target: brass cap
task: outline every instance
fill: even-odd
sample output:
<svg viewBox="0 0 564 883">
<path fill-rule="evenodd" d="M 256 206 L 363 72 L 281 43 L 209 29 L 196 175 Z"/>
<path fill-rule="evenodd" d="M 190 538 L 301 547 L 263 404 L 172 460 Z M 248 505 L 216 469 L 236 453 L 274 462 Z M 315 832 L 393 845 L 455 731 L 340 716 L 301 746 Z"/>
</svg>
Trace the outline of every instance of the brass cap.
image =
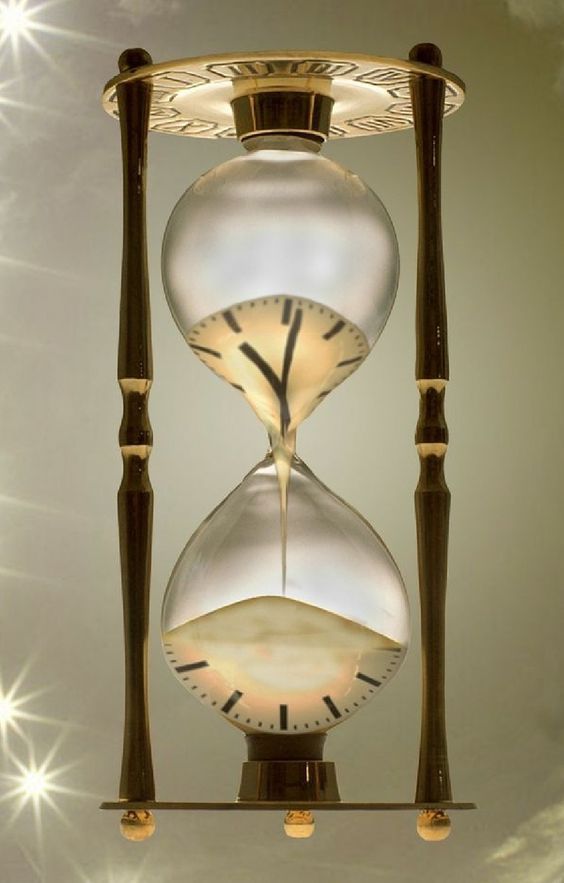
<svg viewBox="0 0 564 883">
<path fill-rule="evenodd" d="M 265 91 L 238 96 L 231 102 L 234 118 L 237 136 L 241 140 L 261 134 L 289 134 L 312 138 L 321 143 L 328 138 L 333 101 L 331 97 L 317 93 L 300 91 Z"/>
</svg>

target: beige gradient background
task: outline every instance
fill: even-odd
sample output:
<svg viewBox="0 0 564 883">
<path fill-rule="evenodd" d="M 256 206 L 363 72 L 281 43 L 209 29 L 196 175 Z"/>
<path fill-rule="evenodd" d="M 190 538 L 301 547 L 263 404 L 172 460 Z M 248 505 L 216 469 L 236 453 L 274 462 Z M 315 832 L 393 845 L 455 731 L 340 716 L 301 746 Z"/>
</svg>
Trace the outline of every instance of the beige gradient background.
<svg viewBox="0 0 564 883">
<path fill-rule="evenodd" d="M 57 784 L 76 793 L 51 794 L 59 812 L 44 806 L 40 819 L 10 796 L 0 802 L 0 877 L 8 883 L 277 883 L 307 880 L 317 883 L 562 883 L 564 877 L 564 767 L 562 502 L 563 498 L 562 240 L 564 100 L 564 15 L 561 2 L 326 0 L 153 0 L 67 1 L 42 10 L 36 18 L 68 33 L 34 33 L 46 58 L 23 43 L 19 67 L 7 45 L 0 47 L 1 389 L 0 491 L 1 675 L 5 691 L 23 673 L 19 695 L 38 692 L 21 708 L 34 716 L 9 735 L 0 784 L 5 796 L 32 750 L 39 765 L 52 751 Z M 455 815 L 452 837 L 440 846 L 419 842 L 412 814 L 320 815 L 314 839 L 292 843 L 283 836 L 278 815 L 160 815 L 155 838 L 140 846 L 120 840 L 116 816 L 97 811 L 97 804 L 116 795 L 121 748 L 122 658 L 115 497 L 121 470 L 116 437 L 121 411 L 115 376 L 121 226 L 119 127 L 101 112 L 99 94 L 123 47 L 142 44 L 157 60 L 236 49 L 309 48 L 404 56 L 420 40 L 439 43 L 446 64 L 468 82 L 467 104 L 444 127 L 444 217 L 452 379 L 446 398 L 451 440 L 446 472 L 453 495 L 448 613 L 448 719 L 454 797 L 479 803 L 478 812 Z M 327 757 L 337 761 L 342 795 L 354 800 L 411 800 L 418 752 L 419 651 L 413 497 L 418 465 L 412 440 L 418 405 L 413 377 L 416 183 L 412 132 L 328 145 L 325 153 L 359 173 L 382 198 L 396 224 L 403 268 L 396 308 L 371 358 L 311 418 L 298 437 L 298 451 L 323 481 L 367 516 L 391 548 L 404 575 L 414 610 L 414 642 L 406 663 L 388 692 L 328 738 Z M 156 496 L 151 684 L 154 754 L 159 796 L 172 799 L 232 799 L 244 748 L 239 734 L 184 694 L 161 660 L 158 633 L 160 601 L 171 569 L 189 534 L 264 452 L 264 433 L 245 403 L 194 359 L 178 333 L 163 299 L 159 267 L 160 241 L 168 215 L 181 192 L 204 170 L 238 153 L 238 145 L 156 136 L 150 138 L 149 223 L 156 379 L 150 403 L 156 443 L 151 463 Z"/>
</svg>

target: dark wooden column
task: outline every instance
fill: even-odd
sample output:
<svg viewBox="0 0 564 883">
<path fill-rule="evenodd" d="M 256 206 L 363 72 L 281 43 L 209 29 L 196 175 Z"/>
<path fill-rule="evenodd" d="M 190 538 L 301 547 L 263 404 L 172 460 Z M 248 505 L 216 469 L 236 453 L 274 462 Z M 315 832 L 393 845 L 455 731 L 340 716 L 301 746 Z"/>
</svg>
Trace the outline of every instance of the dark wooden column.
<svg viewBox="0 0 564 883">
<path fill-rule="evenodd" d="M 420 753 L 415 802 L 439 803 L 451 801 L 452 797 L 448 763 L 445 715 L 445 613 L 450 495 L 442 470 L 449 438 L 443 410 L 446 384 L 449 377 L 445 291 L 441 223 L 441 141 L 445 86 L 441 79 L 430 76 L 413 76 L 411 88 L 414 116 L 418 172 L 419 222 L 416 322 L 416 380 L 420 395 L 420 413 L 415 439 L 420 461 L 420 477 L 415 496 L 421 616 L 422 660 L 422 712 Z M 419 44 L 410 53 L 411 60 L 441 67 L 442 62 L 440 50 L 432 44 Z M 436 823 L 445 827 L 445 813 L 440 813 Z"/>
<path fill-rule="evenodd" d="M 123 478 L 118 494 L 118 513 L 124 621 L 125 661 L 125 712 L 123 752 L 119 796 L 121 800 L 138 801 L 154 800 L 155 794 L 150 738 L 147 687 L 147 656 L 153 508 L 153 494 L 148 471 L 148 464 L 152 443 L 152 435 L 148 413 L 148 398 L 153 376 L 146 238 L 145 189 L 148 127 L 151 97 L 151 86 L 141 80 L 117 86 L 123 164 L 123 252 L 118 363 L 118 381 L 122 392 L 124 409 L 119 438 L 123 462 Z M 119 59 L 120 71 L 124 72 L 151 63 L 151 58 L 143 49 L 129 49 Z"/>
</svg>

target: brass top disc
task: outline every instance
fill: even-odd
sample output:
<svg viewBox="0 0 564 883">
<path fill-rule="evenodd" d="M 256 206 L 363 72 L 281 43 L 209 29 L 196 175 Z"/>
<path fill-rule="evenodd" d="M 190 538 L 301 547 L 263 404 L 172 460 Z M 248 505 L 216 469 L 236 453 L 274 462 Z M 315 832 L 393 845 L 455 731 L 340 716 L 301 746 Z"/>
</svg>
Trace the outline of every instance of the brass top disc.
<svg viewBox="0 0 564 883">
<path fill-rule="evenodd" d="M 410 78 L 420 73 L 445 81 L 445 115 L 451 114 L 463 104 L 465 84 L 455 75 L 441 68 L 411 61 L 345 53 L 328 52 L 272 51 L 205 56 L 147 65 L 123 73 L 110 80 L 103 92 L 103 105 L 108 114 L 119 117 L 116 87 L 122 83 L 144 79 L 152 84 L 152 100 L 149 126 L 151 130 L 180 135 L 210 138 L 236 138 L 231 103 L 234 98 L 266 91 L 302 91 L 331 96 L 334 101 L 329 138 L 355 137 L 405 129 L 413 126 L 410 86 Z"/>
</svg>

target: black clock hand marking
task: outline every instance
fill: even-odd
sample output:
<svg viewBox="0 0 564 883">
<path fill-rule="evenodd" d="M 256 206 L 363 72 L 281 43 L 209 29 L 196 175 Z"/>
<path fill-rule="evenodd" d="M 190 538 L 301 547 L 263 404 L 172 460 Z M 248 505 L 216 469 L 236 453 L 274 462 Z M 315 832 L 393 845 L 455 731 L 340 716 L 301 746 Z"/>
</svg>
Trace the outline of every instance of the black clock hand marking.
<svg viewBox="0 0 564 883">
<path fill-rule="evenodd" d="M 236 333 L 241 333 L 242 330 L 233 314 L 230 310 L 227 310 L 222 313 L 222 315 L 225 321 L 232 331 Z"/>
<path fill-rule="evenodd" d="M 342 362 L 337 363 L 337 367 L 341 367 L 356 363 L 362 361 L 362 357 L 358 355 L 358 357 L 353 358 L 341 361 Z"/>
<path fill-rule="evenodd" d="M 222 357 L 221 353 L 217 351 L 204 346 L 193 344 L 189 344 L 193 350 L 207 354 L 219 359 L 223 358 Z"/>
<path fill-rule="evenodd" d="M 331 713 L 332 713 L 333 717 L 337 719 L 341 717 L 342 715 L 329 695 L 322 697 L 323 701 L 326 705 Z"/>
<path fill-rule="evenodd" d="M 246 342 L 239 346 L 239 350 L 256 365 L 272 387 L 278 397 L 281 395 L 281 381 L 271 367 L 251 345 Z"/>
<path fill-rule="evenodd" d="M 208 660 L 202 660 L 197 662 L 187 663 L 176 667 L 176 671 L 180 673 L 199 669 L 204 668 L 209 666 Z"/>
<path fill-rule="evenodd" d="M 235 705 L 241 698 L 243 695 L 242 691 L 235 690 L 227 700 L 222 707 L 221 710 L 223 713 L 228 714 Z"/>
<path fill-rule="evenodd" d="M 357 672 L 355 676 L 356 678 L 373 685 L 377 687 L 381 687 L 381 681 L 377 680 L 361 672 Z"/>
<path fill-rule="evenodd" d="M 323 335 L 323 340 L 329 340 L 337 334 L 342 331 L 345 326 L 345 322 L 342 320 L 338 320 L 332 328 Z"/>
<path fill-rule="evenodd" d="M 290 415 L 287 400 L 287 389 L 290 370 L 298 334 L 300 330 L 303 312 L 301 309 L 297 309 L 287 337 L 284 358 L 281 384 L 283 397 L 281 399 L 281 424 L 282 434 L 285 434 L 290 422 Z M 283 413 L 283 401 L 285 404 L 285 410 Z"/>
<path fill-rule="evenodd" d="M 284 303 L 283 312 L 281 322 L 284 326 L 289 324 L 292 310 L 292 300 L 289 298 L 287 298 Z"/>
<path fill-rule="evenodd" d="M 245 342 L 239 346 L 239 350 L 256 365 L 273 389 L 280 403 L 280 426 L 281 434 L 285 433 L 290 423 L 290 413 L 287 398 L 287 385 L 298 334 L 301 327 L 303 311 L 297 309 L 286 340 L 283 363 L 282 378 L 277 375 L 269 364 L 249 343 Z"/>
</svg>

